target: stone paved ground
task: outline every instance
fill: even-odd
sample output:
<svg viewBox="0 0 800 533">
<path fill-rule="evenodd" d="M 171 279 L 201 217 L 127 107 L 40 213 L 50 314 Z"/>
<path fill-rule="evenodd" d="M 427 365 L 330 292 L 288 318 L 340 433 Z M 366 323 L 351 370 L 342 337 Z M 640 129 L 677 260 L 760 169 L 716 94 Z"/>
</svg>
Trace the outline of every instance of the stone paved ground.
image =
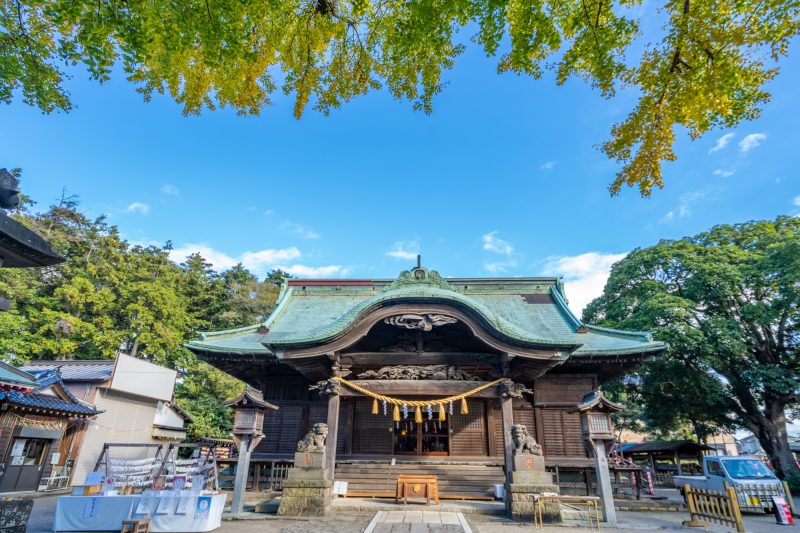
<svg viewBox="0 0 800 533">
<path fill-rule="evenodd" d="M 462 514 L 453 512 L 441 512 L 433 510 L 398 510 L 394 511 L 382 511 L 375 514 L 365 533 L 472 533 L 470 528 Z"/>
<path fill-rule="evenodd" d="M 354 514 L 346 513 L 310 520 L 298 520 L 271 518 L 252 520 L 225 521 L 216 533 L 358 533 L 363 531 L 370 522 L 374 514 Z M 688 519 L 687 513 L 618 512 L 620 523 L 616 529 L 619 533 L 679 530 L 687 532 L 704 530 L 681 528 L 681 521 Z M 534 529 L 532 523 L 524 524 L 514 523 L 502 517 L 464 514 L 474 533 L 563 533 L 567 531 L 577 531 L 588 532 L 587 528 L 563 527 L 547 527 L 543 529 Z M 27 533 L 50 533 L 55 506 L 55 496 L 37 498 L 34 503 L 34 509 L 27 528 Z M 754 514 L 744 516 L 747 533 L 800 533 L 800 525 L 790 526 L 777 525 L 772 515 Z M 732 531 L 729 527 L 711 526 L 708 531 L 712 533 L 722 533 Z M 604 530 L 613 531 L 604 526 Z"/>
</svg>

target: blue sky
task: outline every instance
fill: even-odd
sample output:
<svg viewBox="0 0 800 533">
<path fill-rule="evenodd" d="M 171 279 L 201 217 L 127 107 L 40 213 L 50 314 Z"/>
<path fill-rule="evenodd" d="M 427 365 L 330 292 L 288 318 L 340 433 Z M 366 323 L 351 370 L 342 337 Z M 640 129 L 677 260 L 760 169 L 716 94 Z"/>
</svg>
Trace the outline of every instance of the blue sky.
<svg viewBox="0 0 800 533">
<path fill-rule="evenodd" d="M 186 118 L 168 98 L 156 96 L 147 104 L 120 75 L 102 87 L 79 72 L 68 85 L 76 108 L 72 113 L 45 115 L 19 102 L 0 107 L 0 167 L 22 167 L 24 192 L 45 206 L 59 197 L 63 187 L 77 195 L 88 215 L 107 214 L 129 241 L 143 243 L 175 242 L 175 259 L 198 249 L 220 269 L 240 261 L 259 273 L 278 266 L 300 276 L 347 277 L 393 277 L 413 264 L 416 252 L 423 254 L 423 263 L 447 276 L 501 276 L 564 275 L 571 304 L 576 312 L 601 291 L 610 264 L 634 248 L 696 233 L 719 223 L 732 223 L 800 212 L 798 107 L 800 63 L 795 56 L 782 63 L 782 75 L 768 86 L 774 95 L 760 119 L 692 142 L 681 132 L 676 148 L 679 160 L 665 167 L 666 188 L 645 199 L 632 190 L 612 199 L 606 190 L 617 168 L 594 148 L 606 138 L 612 124 L 622 119 L 634 100 L 628 95 L 608 102 L 577 80 L 557 88 L 549 75 L 540 80 L 496 73 L 496 63 L 471 46 L 447 75 L 450 85 L 436 98 L 433 116 L 425 115 L 379 91 L 360 98 L 325 117 L 310 109 L 300 122 L 291 117 L 291 101 L 279 94 L 261 117 L 238 117 L 229 109 Z"/>
</svg>

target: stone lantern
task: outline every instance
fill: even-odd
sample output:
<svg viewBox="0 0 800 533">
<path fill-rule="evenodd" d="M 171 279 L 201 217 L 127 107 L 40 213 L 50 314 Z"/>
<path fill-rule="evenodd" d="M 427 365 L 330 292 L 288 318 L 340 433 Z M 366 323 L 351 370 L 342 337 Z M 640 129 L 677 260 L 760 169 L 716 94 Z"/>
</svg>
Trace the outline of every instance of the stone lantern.
<svg viewBox="0 0 800 533">
<path fill-rule="evenodd" d="M 585 395 L 579 404 L 571 412 L 580 412 L 583 437 L 595 459 L 595 465 L 598 483 L 599 495 L 606 522 L 616 523 L 616 516 L 607 457 L 608 450 L 614 438 L 611 414 L 623 410 L 622 406 L 607 399 L 601 390 L 597 389 Z"/>
<path fill-rule="evenodd" d="M 278 410 L 277 406 L 264 401 L 262 394 L 254 388 L 247 387 L 240 396 L 226 403 L 227 406 L 235 409 L 233 436 L 239 451 L 237 463 L 234 492 L 231 510 L 232 514 L 242 513 L 251 453 L 264 436 L 263 432 L 264 418 L 267 409 Z"/>
</svg>

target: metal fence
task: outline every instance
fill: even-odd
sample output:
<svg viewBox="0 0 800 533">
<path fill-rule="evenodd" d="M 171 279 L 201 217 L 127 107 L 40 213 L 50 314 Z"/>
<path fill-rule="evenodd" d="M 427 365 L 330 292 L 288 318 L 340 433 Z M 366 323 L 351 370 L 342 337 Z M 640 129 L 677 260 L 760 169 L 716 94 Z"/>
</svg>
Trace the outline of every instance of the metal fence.
<svg viewBox="0 0 800 533">
<path fill-rule="evenodd" d="M 769 512 L 773 511 L 773 503 L 772 496 L 784 496 L 791 510 L 792 514 L 795 514 L 794 503 L 787 483 L 783 482 L 781 486 L 773 484 L 753 483 L 738 484 L 733 487 L 738 495 L 739 506 L 742 511 L 753 512 L 758 512 L 762 511 Z M 725 483 L 726 491 L 730 486 Z"/>
<path fill-rule="evenodd" d="M 255 462 L 250 464 L 246 485 L 248 490 L 265 491 L 280 491 L 283 487 L 283 483 L 288 476 L 288 472 L 293 466 L 292 461 L 269 461 L 267 462 Z M 236 461 L 218 461 L 219 467 L 219 482 L 221 490 L 233 490 L 236 472 Z"/>
<path fill-rule="evenodd" d="M 561 495 L 584 496 L 594 496 L 598 494 L 598 484 L 595 468 L 571 468 L 553 467 L 548 470 L 554 473 L 554 481 L 559 487 Z M 642 481 L 642 471 L 637 469 L 625 469 L 609 468 L 613 495 L 618 498 L 641 499 Z"/>
</svg>

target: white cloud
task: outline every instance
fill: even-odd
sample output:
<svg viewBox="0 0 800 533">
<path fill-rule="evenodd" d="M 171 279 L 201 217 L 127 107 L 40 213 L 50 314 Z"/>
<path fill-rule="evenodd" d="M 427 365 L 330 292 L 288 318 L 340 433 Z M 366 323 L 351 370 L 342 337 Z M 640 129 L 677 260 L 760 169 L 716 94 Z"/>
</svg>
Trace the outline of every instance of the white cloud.
<svg viewBox="0 0 800 533">
<path fill-rule="evenodd" d="M 150 208 L 148 204 L 136 201 L 129 204 L 125 210 L 126 213 L 133 213 L 148 214 Z"/>
<path fill-rule="evenodd" d="M 304 227 L 304 226 L 289 221 L 285 221 L 280 225 L 280 229 L 285 232 L 294 234 L 306 239 L 317 239 L 321 238 L 321 235 L 315 231 Z"/>
<path fill-rule="evenodd" d="M 296 264 L 297 265 L 283 266 L 277 266 L 282 270 L 287 272 L 295 276 L 306 278 L 335 277 L 343 276 L 347 274 L 349 270 L 337 265 L 333 265 L 316 267 L 312 267 Z"/>
<path fill-rule="evenodd" d="M 262 272 L 276 267 L 277 263 L 282 262 L 291 261 L 300 257 L 302 253 L 295 247 L 281 249 L 266 249 L 254 252 L 249 251 L 242 254 L 240 259 L 243 265 L 249 269 L 258 272 Z"/>
<path fill-rule="evenodd" d="M 717 169 L 713 171 L 713 175 L 723 177 L 729 177 L 735 174 L 735 170 L 732 168 L 728 170 L 722 169 Z"/>
<path fill-rule="evenodd" d="M 165 194 L 172 195 L 176 196 L 179 195 L 179 190 L 176 186 L 169 184 L 164 184 L 161 188 L 161 192 Z"/>
<path fill-rule="evenodd" d="M 513 251 L 513 246 L 509 243 L 497 237 L 498 231 L 493 231 L 482 236 L 483 246 L 483 250 L 505 255 L 510 255 Z"/>
<path fill-rule="evenodd" d="M 488 272 L 492 274 L 499 274 L 507 272 L 510 269 L 516 267 L 517 263 L 515 260 L 508 260 L 510 261 L 489 262 L 483 263 L 483 268 Z"/>
<path fill-rule="evenodd" d="M 398 241 L 393 244 L 390 251 L 386 252 L 386 255 L 397 259 L 408 260 L 414 260 L 420 252 L 419 251 L 419 245 L 417 241 Z"/>
<path fill-rule="evenodd" d="M 224 253 L 205 244 L 187 243 L 170 251 L 170 259 L 177 263 L 181 263 L 190 255 L 198 253 L 211 264 L 215 270 L 220 271 L 230 268 L 239 263 L 260 276 L 284 263 L 299 258 L 301 254 L 300 250 L 295 247 L 280 249 L 266 249 L 258 251 L 247 251 L 236 257 Z"/>
<path fill-rule="evenodd" d="M 754 148 L 758 147 L 763 141 L 767 139 L 767 135 L 762 133 L 753 133 L 755 134 L 750 134 L 743 138 L 739 143 L 740 152 L 745 153 L 749 151 Z"/>
<path fill-rule="evenodd" d="M 548 258 L 544 268 L 544 275 L 564 276 L 565 290 L 569 300 L 569 307 L 579 317 L 585 306 L 595 298 L 601 295 L 610 272 L 611 266 L 625 257 L 626 253 L 615 254 L 596 252 L 587 252 L 580 255 L 555 257 Z"/>
<path fill-rule="evenodd" d="M 716 140 L 715 146 L 709 149 L 708 153 L 713 153 L 721 150 L 725 148 L 730 142 L 735 135 L 735 133 L 728 133 L 723 135 L 723 136 Z"/>
<path fill-rule="evenodd" d="M 540 166 L 540 170 L 551 170 L 556 166 L 557 162 L 558 161 L 550 161 L 546 162 Z"/>
<path fill-rule="evenodd" d="M 792 199 L 792 201 L 793 205 L 799 207 L 800 207 L 800 195 L 796 196 Z"/>
<path fill-rule="evenodd" d="M 678 206 L 665 214 L 660 221 L 662 223 L 674 221 L 675 218 L 686 218 L 691 217 L 693 205 L 697 203 L 707 195 L 709 191 L 692 191 L 681 195 Z"/>
</svg>

